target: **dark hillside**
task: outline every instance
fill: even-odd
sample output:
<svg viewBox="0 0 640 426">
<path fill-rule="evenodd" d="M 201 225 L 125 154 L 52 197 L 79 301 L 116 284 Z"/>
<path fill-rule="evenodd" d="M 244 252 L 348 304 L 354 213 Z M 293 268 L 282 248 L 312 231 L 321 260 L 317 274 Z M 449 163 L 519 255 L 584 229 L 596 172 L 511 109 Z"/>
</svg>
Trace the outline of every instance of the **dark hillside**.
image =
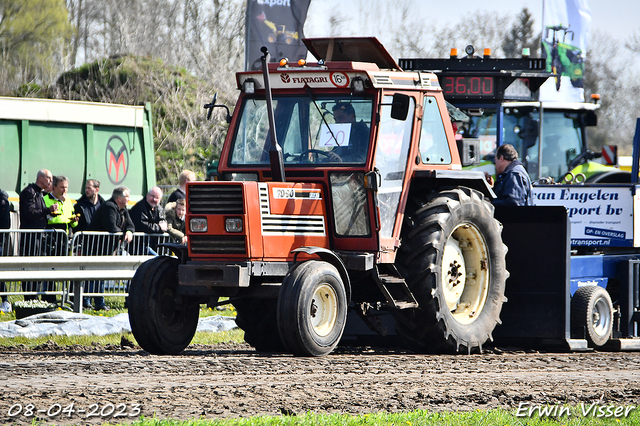
<svg viewBox="0 0 640 426">
<path fill-rule="evenodd" d="M 217 88 L 212 84 L 197 78 L 183 68 L 167 65 L 157 59 L 127 55 L 113 57 L 86 64 L 59 76 L 54 85 L 43 90 L 36 86 L 22 86 L 15 95 L 22 96 L 114 103 L 130 105 L 141 105 L 150 102 L 153 115 L 154 141 L 156 153 L 156 173 L 158 184 L 176 184 L 179 173 L 186 168 L 195 171 L 200 178 L 204 178 L 206 162 L 218 157 L 227 126 L 218 109 L 210 122 L 206 122 L 206 112 L 202 106 L 210 101 Z M 221 100 L 229 104 L 230 100 Z"/>
</svg>

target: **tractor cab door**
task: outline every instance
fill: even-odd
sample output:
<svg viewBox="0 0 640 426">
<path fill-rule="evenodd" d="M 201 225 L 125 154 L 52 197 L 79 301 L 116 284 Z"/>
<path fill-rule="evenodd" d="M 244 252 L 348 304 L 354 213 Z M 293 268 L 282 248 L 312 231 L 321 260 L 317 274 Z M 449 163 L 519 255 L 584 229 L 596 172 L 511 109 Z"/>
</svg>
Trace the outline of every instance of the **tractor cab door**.
<svg viewBox="0 0 640 426">
<path fill-rule="evenodd" d="M 395 226 L 400 226 L 401 221 L 397 220 L 400 202 L 405 179 L 409 178 L 406 173 L 408 157 L 410 151 L 415 111 L 415 98 L 409 96 L 408 112 L 405 118 L 400 117 L 392 118 L 393 96 L 385 94 L 380 110 L 380 120 L 378 128 L 377 142 L 374 165 L 380 174 L 379 188 L 375 193 L 379 214 L 380 223 L 379 240 L 379 249 L 383 256 L 387 253 L 391 256 L 390 261 L 392 261 L 396 249 L 399 245 L 397 238 L 393 238 Z"/>
</svg>

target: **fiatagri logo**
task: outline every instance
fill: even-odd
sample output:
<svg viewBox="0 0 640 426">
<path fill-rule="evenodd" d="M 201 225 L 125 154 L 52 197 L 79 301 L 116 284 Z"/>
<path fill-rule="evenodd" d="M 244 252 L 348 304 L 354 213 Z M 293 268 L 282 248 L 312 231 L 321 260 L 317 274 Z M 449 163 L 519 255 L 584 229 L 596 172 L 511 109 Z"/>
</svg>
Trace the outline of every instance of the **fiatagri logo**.
<svg viewBox="0 0 640 426">
<path fill-rule="evenodd" d="M 287 84 L 291 83 L 296 84 L 321 83 L 326 83 L 330 80 L 325 76 L 309 77 L 292 77 L 287 74 L 281 74 L 280 78 L 283 83 Z"/>
<path fill-rule="evenodd" d="M 291 7 L 291 0 L 256 0 L 257 4 L 262 5 L 268 5 L 269 7 L 278 6 L 282 6 Z"/>
</svg>

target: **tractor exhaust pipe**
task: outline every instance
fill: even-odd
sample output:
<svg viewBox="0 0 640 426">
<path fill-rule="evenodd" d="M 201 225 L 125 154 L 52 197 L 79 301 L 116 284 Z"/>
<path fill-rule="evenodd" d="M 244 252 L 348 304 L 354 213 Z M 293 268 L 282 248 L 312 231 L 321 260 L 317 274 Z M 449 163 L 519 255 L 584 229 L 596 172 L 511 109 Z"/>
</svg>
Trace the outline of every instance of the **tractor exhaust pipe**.
<svg viewBox="0 0 640 426">
<path fill-rule="evenodd" d="M 266 46 L 262 46 L 261 50 L 264 55 L 261 58 L 262 67 L 265 90 L 265 96 L 267 104 L 267 111 L 269 122 L 269 133 L 271 143 L 269 149 L 269 158 L 273 181 L 281 182 L 285 182 L 283 154 L 282 150 L 278 143 L 276 136 L 275 123 L 272 101 L 272 96 L 270 87 L 268 67 L 268 63 L 270 55 Z"/>
</svg>

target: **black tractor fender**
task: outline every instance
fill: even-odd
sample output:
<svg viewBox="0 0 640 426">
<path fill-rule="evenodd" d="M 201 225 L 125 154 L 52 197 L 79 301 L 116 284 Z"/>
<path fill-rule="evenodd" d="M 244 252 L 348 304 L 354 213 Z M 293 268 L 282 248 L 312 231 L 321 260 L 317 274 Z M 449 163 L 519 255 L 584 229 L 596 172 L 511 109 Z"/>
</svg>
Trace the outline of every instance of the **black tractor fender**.
<svg viewBox="0 0 640 426">
<path fill-rule="evenodd" d="M 331 264 L 337 269 L 344 284 L 346 294 L 347 302 L 351 301 L 351 287 L 348 273 L 344 264 L 340 257 L 334 252 L 326 248 L 310 246 L 296 248 L 291 252 L 294 253 L 294 266 L 299 262 L 297 259 L 297 255 L 302 252 L 311 255 L 317 255 L 321 260 Z"/>
<path fill-rule="evenodd" d="M 188 248 L 186 245 L 174 243 L 162 243 L 158 244 L 158 248 L 163 247 L 168 249 L 174 254 L 175 254 L 178 259 L 180 264 L 185 264 L 188 259 Z"/>
<path fill-rule="evenodd" d="M 476 190 L 480 192 L 491 201 L 497 197 L 488 183 L 482 171 L 470 170 L 420 170 L 415 172 L 411 184 L 412 187 L 427 187 L 432 189 L 445 188 L 453 188 L 462 186 Z"/>
</svg>

